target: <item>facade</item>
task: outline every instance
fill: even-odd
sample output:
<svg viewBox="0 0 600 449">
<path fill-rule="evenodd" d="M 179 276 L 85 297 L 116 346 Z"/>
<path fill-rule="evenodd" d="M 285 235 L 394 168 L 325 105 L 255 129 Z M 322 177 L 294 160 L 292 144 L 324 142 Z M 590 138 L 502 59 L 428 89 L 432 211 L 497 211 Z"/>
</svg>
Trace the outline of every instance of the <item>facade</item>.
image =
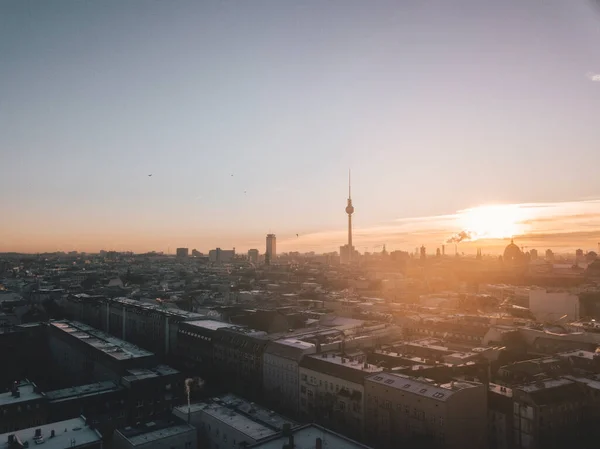
<svg viewBox="0 0 600 449">
<path fill-rule="evenodd" d="M 29 447 L 34 447 L 43 444 L 44 449 L 76 449 L 80 448 L 91 449 L 102 449 L 103 445 L 101 436 L 98 431 L 88 426 L 84 417 L 76 418 L 44 425 L 32 427 L 14 432 L 6 433 L 0 436 L 0 447 L 7 449 Z"/>
<path fill-rule="evenodd" d="M 322 353 L 302 357 L 299 370 L 300 404 L 299 408 L 300 414 L 303 418 L 317 422 L 333 430 L 357 439 L 362 439 L 364 431 L 365 418 L 364 403 L 364 378 L 371 374 L 381 372 L 382 368 L 360 361 L 334 354 Z"/>
<path fill-rule="evenodd" d="M 269 340 L 265 337 L 267 333 L 239 327 L 233 328 L 221 328 L 217 329 L 213 338 L 214 361 L 215 369 L 222 381 L 228 384 L 234 392 L 238 392 L 258 399 L 262 397 L 263 377 L 263 358 L 264 350 Z"/>
<path fill-rule="evenodd" d="M 487 444 L 487 386 L 478 383 L 462 381 L 443 383 L 430 382 L 423 378 L 417 378 L 395 374 L 388 372 L 383 372 L 368 377 L 365 382 L 367 439 L 377 448 L 395 448 L 405 444 L 408 447 L 418 447 L 460 449 L 467 447 L 485 448 Z"/>
<path fill-rule="evenodd" d="M 61 375 L 62 383 L 66 385 L 81 384 L 110 380 L 118 382 L 128 369 L 152 367 L 157 363 L 156 357 L 150 352 L 120 339 L 116 338 L 82 323 L 71 321 L 53 321 L 48 326 L 48 337 L 49 351 L 55 364 Z"/>
<path fill-rule="evenodd" d="M 197 433 L 195 428 L 181 420 L 172 417 L 168 420 L 155 420 L 134 426 L 130 426 L 117 430 L 114 435 L 112 445 L 113 449 L 140 449 L 144 448 L 161 449 L 197 449 Z"/>
<path fill-rule="evenodd" d="M 204 315 L 179 309 L 168 308 L 155 304 L 149 304 L 127 298 L 106 299 L 101 312 L 104 318 L 102 329 L 111 334 L 131 342 L 160 355 L 170 355 L 175 348 L 179 323 L 183 322 L 204 319 Z"/>
<path fill-rule="evenodd" d="M 252 449 L 279 449 L 287 447 L 292 448 L 321 449 L 325 448 L 346 449 L 372 449 L 370 447 L 315 424 L 309 424 L 299 427 L 290 429 L 286 429 L 278 435 L 265 440 L 248 447 Z"/>
<path fill-rule="evenodd" d="M 586 395 L 582 385 L 569 379 L 559 378 L 539 381 L 513 389 L 514 447 L 518 449 L 549 449 L 569 447 L 582 437 L 582 425 L 584 421 L 584 416 Z"/>
<path fill-rule="evenodd" d="M 235 257 L 235 249 L 231 250 L 222 250 L 221 248 L 217 248 L 209 251 L 209 261 L 212 263 L 228 263 L 232 262 Z"/>
<path fill-rule="evenodd" d="M 299 364 L 303 356 L 309 354 L 315 354 L 317 345 L 299 340 L 291 339 L 283 339 L 271 342 L 266 347 L 263 362 L 263 390 L 265 395 L 265 399 L 275 408 L 279 410 L 284 410 L 293 415 L 298 414 L 299 404 Z"/>
<path fill-rule="evenodd" d="M 549 291 L 545 289 L 533 289 L 529 291 L 529 309 L 537 321 L 544 322 L 552 322 L 565 319 L 565 322 L 574 321 L 580 319 L 579 302 L 579 296 L 567 291 Z"/>
<path fill-rule="evenodd" d="M 488 449 L 510 449 L 514 447 L 513 424 L 513 410 L 512 389 L 501 385 L 489 384 L 488 397 L 488 436 L 489 440 Z"/>
<path fill-rule="evenodd" d="M 177 339 L 177 345 L 176 352 L 186 363 L 189 367 L 199 371 L 204 376 L 209 376 L 214 375 L 215 371 L 213 343 L 213 339 L 217 330 L 223 328 L 233 328 L 238 326 L 232 324 L 213 320 L 207 319 L 203 320 L 182 322 L 179 327 Z"/>
<path fill-rule="evenodd" d="M 259 253 L 258 249 L 252 249 L 248 250 L 248 260 L 252 263 L 257 264 L 259 259 Z"/>
<path fill-rule="evenodd" d="M 29 381 L 13 382 L 10 392 L 0 393 L 0 432 L 4 433 L 41 425 L 47 421 L 48 412 L 45 398 L 39 391 L 37 385 Z"/>
<path fill-rule="evenodd" d="M 127 389 L 111 381 L 105 381 L 43 393 L 48 402 L 48 415 L 55 421 L 67 420 L 82 414 L 86 417 L 87 422 L 94 428 L 98 430 L 103 437 L 112 435 L 113 428 L 127 425 L 127 410 L 125 404 L 127 397 Z"/>
<path fill-rule="evenodd" d="M 266 239 L 266 257 L 269 261 L 273 261 L 276 257 L 276 238 L 275 234 L 267 234 Z"/>
<path fill-rule="evenodd" d="M 189 249 L 187 248 L 177 248 L 176 251 L 176 257 L 179 258 L 187 258 L 189 255 Z"/>
<path fill-rule="evenodd" d="M 185 420 L 198 429 L 200 447 L 211 449 L 237 449 L 260 442 L 277 435 L 286 425 L 295 426 L 295 422 L 264 408 L 258 406 L 233 395 L 225 395 L 208 401 L 176 407 L 173 412 L 175 416 Z"/>
</svg>

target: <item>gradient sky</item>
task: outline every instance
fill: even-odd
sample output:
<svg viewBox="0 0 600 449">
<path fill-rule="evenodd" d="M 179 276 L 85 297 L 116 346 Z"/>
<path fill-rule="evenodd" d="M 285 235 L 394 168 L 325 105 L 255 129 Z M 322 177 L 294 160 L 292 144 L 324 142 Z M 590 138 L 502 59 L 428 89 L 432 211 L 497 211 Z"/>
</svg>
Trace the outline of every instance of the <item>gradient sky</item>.
<svg viewBox="0 0 600 449">
<path fill-rule="evenodd" d="M 272 230 L 288 250 L 296 247 L 293 236 L 331 236 L 331 240 L 305 240 L 304 249 L 333 249 L 344 241 L 347 168 L 352 167 L 358 249 L 371 243 L 364 234 L 406 218 L 439 216 L 487 203 L 558 203 L 600 198 L 600 81 L 600 14 L 588 0 L 392 0 L 213 1 L 181 0 L 106 0 L 48 1 L 2 0 L 0 10 L 0 251 L 104 250 L 164 250 L 181 245 L 208 251 L 211 247 L 264 248 L 264 235 Z M 422 243 L 439 244 L 437 236 L 418 235 Z"/>
</svg>

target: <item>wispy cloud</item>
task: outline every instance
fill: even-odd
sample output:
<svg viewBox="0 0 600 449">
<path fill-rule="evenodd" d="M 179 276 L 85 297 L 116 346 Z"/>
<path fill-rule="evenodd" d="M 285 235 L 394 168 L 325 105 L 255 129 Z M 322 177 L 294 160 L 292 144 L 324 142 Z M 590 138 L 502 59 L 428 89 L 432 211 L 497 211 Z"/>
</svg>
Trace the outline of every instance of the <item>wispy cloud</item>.
<svg viewBox="0 0 600 449">
<path fill-rule="evenodd" d="M 579 247 L 587 249 L 595 249 L 600 241 L 600 200 L 594 200 L 559 202 L 508 204 L 476 207 L 462 210 L 450 215 L 429 216 L 399 219 L 392 222 L 370 227 L 359 227 L 354 230 L 354 243 L 357 249 L 370 251 L 385 243 L 388 248 L 410 250 L 423 244 L 432 249 L 448 243 L 455 243 L 464 249 L 478 247 L 488 248 L 490 251 L 503 249 L 508 238 L 514 237 L 521 246 L 562 249 L 566 250 Z M 296 250 L 334 251 L 346 242 L 346 229 L 341 229 L 306 234 L 297 239 L 285 239 L 280 242 L 280 246 L 283 251 Z"/>
<path fill-rule="evenodd" d="M 595 74 L 590 72 L 590 73 L 587 74 L 587 76 L 591 81 L 600 82 L 600 74 Z"/>
</svg>

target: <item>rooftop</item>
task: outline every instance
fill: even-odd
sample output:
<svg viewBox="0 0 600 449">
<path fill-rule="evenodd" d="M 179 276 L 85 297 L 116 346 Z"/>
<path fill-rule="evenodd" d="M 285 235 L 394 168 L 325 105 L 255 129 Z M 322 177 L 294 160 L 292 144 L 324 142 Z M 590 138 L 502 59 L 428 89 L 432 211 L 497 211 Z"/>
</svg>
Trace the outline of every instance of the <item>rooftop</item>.
<svg viewBox="0 0 600 449">
<path fill-rule="evenodd" d="M 463 389 L 481 387 L 481 384 L 472 382 L 462 381 L 457 381 L 441 384 L 436 384 L 433 380 L 422 378 L 417 378 L 396 374 L 386 372 L 382 372 L 367 378 L 367 382 L 372 382 L 385 385 L 393 388 L 400 389 L 418 395 L 435 399 L 442 402 L 447 400 L 450 396 Z"/>
<path fill-rule="evenodd" d="M 35 441 L 34 438 L 36 430 L 40 429 L 44 445 L 44 449 L 58 449 L 73 448 L 90 445 L 101 441 L 101 436 L 94 430 L 86 426 L 84 418 L 76 418 L 44 425 L 21 430 L 0 435 L 0 449 L 9 449 L 8 436 L 13 435 L 18 438 L 21 444 L 28 443 L 29 447 L 35 447 L 36 443 L 39 444 L 41 440 Z M 55 431 L 54 437 L 51 437 L 51 430 Z"/>
<path fill-rule="evenodd" d="M 322 442 L 322 449 L 370 449 L 369 447 L 315 424 L 308 424 L 292 430 L 294 438 L 294 444 L 296 449 L 314 449 L 316 446 L 316 441 L 319 437 Z M 288 437 L 279 434 L 264 441 L 254 444 L 249 448 L 258 449 L 280 449 L 288 443 Z"/>
<path fill-rule="evenodd" d="M 15 396 L 11 391 L 5 392 L 0 394 L 0 407 L 15 404 L 31 401 L 44 398 L 42 394 L 36 391 L 37 390 L 36 385 L 28 381 L 20 381 L 18 387 L 19 397 Z"/>
<path fill-rule="evenodd" d="M 297 423 L 268 409 L 264 408 L 233 395 L 226 395 L 214 398 L 210 401 L 191 404 L 189 410 L 191 416 L 204 413 L 209 415 L 232 427 L 256 441 L 275 435 L 284 428 L 284 424 L 297 425 Z M 188 405 L 183 405 L 175 408 L 176 414 L 182 417 L 188 415 Z"/>
<path fill-rule="evenodd" d="M 125 306 L 129 306 L 156 312 L 169 316 L 176 317 L 186 320 L 199 320 L 206 316 L 205 315 L 174 308 L 163 307 L 157 304 L 150 304 L 127 298 L 114 298 L 109 301 L 121 303 Z"/>
<path fill-rule="evenodd" d="M 214 331 L 221 328 L 232 327 L 237 327 L 236 325 L 219 321 L 206 319 L 208 320 L 204 320 L 188 321 L 186 323 L 187 325 Z"/>
<path fill-rule="evenodd" d="M 512 397 L 513 395 L 512 389 L 501 385 L 490 383 L 489 386 L 489 391 L 503 396 Z"/>
<path fill-rule="evenodd" d="M 129 374 L 122 378 L 127 382 L 129 382 L 151 378 L 157 378 L 161 376 L 165 376 L 179 373 L 180 372 L 166 365 L 159 365 L 150 369 L 140 368 L 126 370 Z"/>
<path fill-rule="evenodd" d="M 104 381 L 91 384 L 84 385 L 46 392 L 45 395 L 50 401 L 59 401 L 68 400 L 77 397 L 83 397 L 95 395 L 112 391 L 117 391 L 122 388 L 111 381 Z"/>
<path fill-rule="evenodd" d="M 149 422 L 133 427 L 127 427 L 116 431 L 121 435 L 133 446 L 143 445 L 151 442 L 155 442 L 162 439 L 191 432 L 196 436 L 196 429 L 192 426 L 180 420 L 174 421 L 156 421 Z"/>
<path fill-rule="evenodd" d="M 383 371 L 383 368 L 370 364 L 357 361 L 335 354 L 322 353 L 304 357 L 299 365 L 303 368 L 308 369 L 328 375 L 345 379 L 352 382 L 362 384 L 366 375 Z"/>
<path fill-rule="evenodd" d="M 55 321 L 50 323 L 55 328 L 73 337 L 78 339 L 117 360 L 147 357 L 153 356 L 154 354 L 139 347 L 120 339 L 116 338 L 85 324 L 74 321 Z"/>
<path fill-rule="evenodd" d="M 530 384 L 519 387 L 519 389 L 524 391 L 530 393 L 547 389 L 555 388 L 567 385 L 573 384 L 573 381 L 565 378 L 560 378 L 558 379 L 549 379 L 542 381 L 535 382 Z"/>
</svg>

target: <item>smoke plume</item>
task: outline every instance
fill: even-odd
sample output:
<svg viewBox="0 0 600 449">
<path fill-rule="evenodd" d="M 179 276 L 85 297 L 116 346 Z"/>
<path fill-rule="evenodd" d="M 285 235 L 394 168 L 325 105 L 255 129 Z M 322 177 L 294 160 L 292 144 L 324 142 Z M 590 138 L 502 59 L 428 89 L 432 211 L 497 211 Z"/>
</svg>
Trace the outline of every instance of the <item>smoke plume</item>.
<svg viewBox="0 0 600 449">
<path fill-rule="evenodd" d="M 458 233 L 447 240 L 446 243 L 459 243 L 463 241 L 468 241 L 473 239 L 474 235 L 469 231 L 467 231 L 463 230 Z"/>
</svg>

